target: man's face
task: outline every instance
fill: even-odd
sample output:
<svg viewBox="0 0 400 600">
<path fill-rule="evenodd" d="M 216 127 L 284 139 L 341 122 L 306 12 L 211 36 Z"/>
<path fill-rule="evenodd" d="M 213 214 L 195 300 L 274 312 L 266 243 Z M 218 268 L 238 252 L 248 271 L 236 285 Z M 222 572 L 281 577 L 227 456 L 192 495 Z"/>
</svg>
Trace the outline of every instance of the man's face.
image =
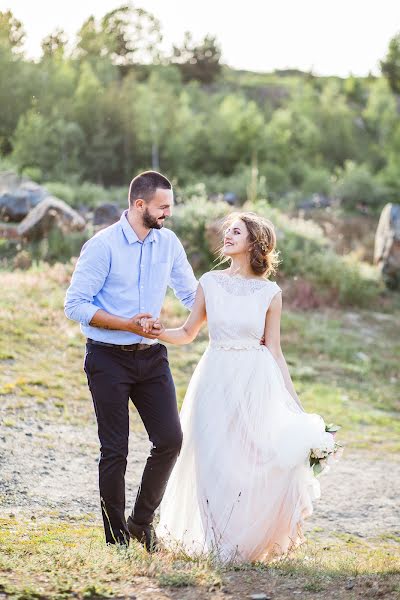
<svg viewBox="0 0 400 600">
<path fill-rule="evenodd" d="M 151 200 L 144 205 L 143 218 L 143 225 L 150 229 L 160 229 L 164 226 L 164 222 L 167 217 L 171 216 L 173 204 L 173 191 L 159 188 L 156 192 Z"/>
</svg>

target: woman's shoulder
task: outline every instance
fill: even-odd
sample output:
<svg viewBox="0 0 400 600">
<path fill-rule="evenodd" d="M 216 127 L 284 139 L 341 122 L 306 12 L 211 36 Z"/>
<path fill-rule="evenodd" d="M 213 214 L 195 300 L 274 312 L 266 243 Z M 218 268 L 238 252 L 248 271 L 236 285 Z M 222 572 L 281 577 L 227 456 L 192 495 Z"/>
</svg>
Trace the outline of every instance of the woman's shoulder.
<svg viewBox="0 0 400 600">
<path fill-rule="evenodd" d="M 272 281 L 268 279 L 267 281 L 271 290 L 272 291 L 276 293 L 278 292 L 282 292 L 282 290 L 278 284 L 274 281 Z"/>
<path fill-rule="evenodd" d="M 199 279 L 199 283 L 203 284 L 204 283 L 205 283 L 212 277 L 215 272 L 216 271 L 208 271 L 210 272 L 205 272 Z"/>
</svg>

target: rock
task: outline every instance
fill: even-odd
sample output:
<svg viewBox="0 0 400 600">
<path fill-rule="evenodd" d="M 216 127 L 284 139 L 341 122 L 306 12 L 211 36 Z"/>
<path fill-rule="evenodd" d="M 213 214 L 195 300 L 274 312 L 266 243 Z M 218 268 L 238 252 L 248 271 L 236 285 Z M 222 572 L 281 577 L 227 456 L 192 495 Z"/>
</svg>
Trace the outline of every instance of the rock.
<svg viewBox="0 0 400 600">
<path fill-rule="evenodd" d="M 386 286 L 392 289 L 400 289 L 400 204 L 386 204 L 381 213 L 375 237 L 374 261 L 378 266 Z"/>
<path fill-rule="evenodd" d="M 304 210 L 310 210 L 318 208 L 326 208 L 330 207 L 333 203 L 333 199 L 325 196 L 321 194 L 315 194 L 311 197 L 301 202 L 298 206 L 299 209 Z"/>
<path fill-rule="evenodd" d="M 80 215 L 65 202 L 54 197 L 49 196 L 43 200 L 34 208 L 29 213 L 19 225 L 17 229 L 19 235 L 24 238 L 30 241 L 40 239 L 47 236 L 52 229 L 57 228 L 64 233 L 69 233 L 73 231 L 82 231 L 85 227 L 86 223 L 82 216 Z"/>
<path fill-rule="evenodd" d="M 106 203 L 97 207 L 94 212 L 93 221 L 93 226 L 100 226 L 98 225 L 107 226 L 113 224 L 119 220 L 122 212 L 119 206 L 115 204 L 110 203 Z"/>
<path fill-rule="evenodd" d="M 4 221 L 20 222 L 28 213 L 31 208 L 29 200 L 25 195 L 16 192 L 13 194 L 9 193 L 5 193 L 0 196 L 0 218 Z"/>
<path fill-rule="evenodd" d="M 234 192 L 225 192 L 223 196 L 223 200 L 232 206 L 236 204 L 239 200 L 239 199 L 238 195 Z"/>
<path fill-rule="evenodd" d="M 0 217 L 3 221 L 18 222 L 22 221 L 32 208 L 48 196 L 48 192 L 43 188 L 34 182 L 22 179 L 16 175 L 11 173 L 0 174 Z"/>
</svg>

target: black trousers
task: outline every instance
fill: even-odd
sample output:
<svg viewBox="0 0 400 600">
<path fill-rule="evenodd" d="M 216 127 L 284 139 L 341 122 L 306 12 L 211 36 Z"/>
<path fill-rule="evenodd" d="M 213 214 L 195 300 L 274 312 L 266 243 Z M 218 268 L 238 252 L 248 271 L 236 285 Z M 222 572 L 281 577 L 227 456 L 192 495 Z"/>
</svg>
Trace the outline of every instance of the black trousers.
<svg viewBox="0 0 400 600">
<path fill-rule="evenodd" d="M 129 398 L 134 403 L 147 431 L 152 447 L 145 467 L 132 514 L 133 521 L 139 524 L 150 524 L 162 499 L 167 482 L 180 450 L 182 442 L 182 434 L 176 401 L 174 384 L 169 366 L 166 346 L 155 343 L 150 349 L 130 351 L 92 344 L 87 342 L 84 366 L 93 400 L 98 426 L 100 445 L 99 482 L 101 506 L 106 539 L 106 543 L 128 543 L 129 535 L 125 518 L 125 475 L 127 462 L 129 429 Z"/>
</svg>

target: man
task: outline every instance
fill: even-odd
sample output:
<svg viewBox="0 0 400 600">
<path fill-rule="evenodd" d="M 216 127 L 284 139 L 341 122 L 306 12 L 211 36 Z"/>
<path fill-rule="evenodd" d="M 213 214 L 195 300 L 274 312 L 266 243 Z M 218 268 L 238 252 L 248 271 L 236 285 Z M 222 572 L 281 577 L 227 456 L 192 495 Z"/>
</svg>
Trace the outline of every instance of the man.
<svg viewBox="0 0 400 600">
<path fill-rule="evenodd" d="M 173 194 L 171 183 L 162 175 L 153 171 L 146 171 L 134 178 L 129 187 L 129 209 L 122 214 L 120 221 L 99 232 L 83 246 L 65 301 L 65 314 L 69 318 L 80 322 L 82 331 L 87 338 L 85 369 L 97 419 L 101 453 L 99 465 L 99 487 L 106 542 L 128 544 L 129 536 L 138 540 L 150 551 L 157 550 L 157 541 L 152 524 L 154 513 L 162 499 L 168 479 L 180 450 L 182 438 L 173 381 L 169 367 L 166 348 L 157 342 L 157 321 L 146 335 L 140 324 L 142 317 L 159 316 L 168 286 L 171 286 L 182 303 L 190 309 L 194 301 L 197 283 L 181 243 L 173 232 L 163 228 L 165 219 L 172 214 Z M 131 516 L 125 521 L 125 475 L 128 451 L 129 421 L 129 398 L 133 402 L 143 422 L 152 445 Z"/>
</svg>

